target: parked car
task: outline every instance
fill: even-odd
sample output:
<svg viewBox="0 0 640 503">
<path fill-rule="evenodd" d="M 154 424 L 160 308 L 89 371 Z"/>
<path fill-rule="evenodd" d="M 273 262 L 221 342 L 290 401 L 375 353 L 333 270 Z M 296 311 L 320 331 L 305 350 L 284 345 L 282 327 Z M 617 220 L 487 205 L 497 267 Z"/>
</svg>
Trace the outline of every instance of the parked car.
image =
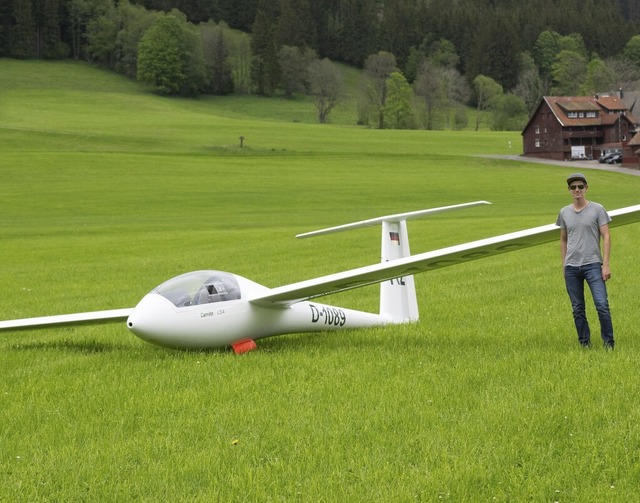
<svg viewBox="0 0 640 503">
<path fill-rule="evenodd" d="M 609 159 L 610 159 L 617 154 L 613 152 L 609 152 L 600 156 L 598 160 L 599 163 L 608 163 Z"/>
<path fill-rule="evenodd" d="M 622 163 L 622 155 L 620 154 L 616 154 L 614 155 L 608 159 L 606 161 L 607 164 L 615 164 Z"/>
</svg>

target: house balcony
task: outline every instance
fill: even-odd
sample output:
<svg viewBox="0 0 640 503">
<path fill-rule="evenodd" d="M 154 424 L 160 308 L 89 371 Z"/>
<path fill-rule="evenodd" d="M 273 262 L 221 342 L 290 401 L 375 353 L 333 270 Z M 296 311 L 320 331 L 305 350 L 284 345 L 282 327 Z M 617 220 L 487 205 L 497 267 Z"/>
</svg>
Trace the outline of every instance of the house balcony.
<svg viewBox="0 0 640 503">
<path fill-rule="evenodd" d="M 605 133 L 601 130 L 575 130 L 571 131 L 563 130 L 562 134 L 562 138 L 565 139 L 590 138 L 603 138 Z"/>
</svg>

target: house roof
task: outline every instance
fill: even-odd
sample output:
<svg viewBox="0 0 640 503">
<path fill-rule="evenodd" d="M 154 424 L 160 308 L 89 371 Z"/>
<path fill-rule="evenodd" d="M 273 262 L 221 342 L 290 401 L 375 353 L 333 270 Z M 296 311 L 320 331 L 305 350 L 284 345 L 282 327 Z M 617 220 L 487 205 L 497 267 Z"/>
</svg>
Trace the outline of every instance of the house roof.
<svg viewBox="0 0 640 503">
<path fill-rule="evenodd" d="M 538 105 L 538 109 L 545 102 L 560 124 L 564 127 L 601 126 L 613 125 L 623 117 L 633 126 L 638 123 L 620 98 L 608 95 L 603 97 L 593 96 L 543 96 Z M 529 122 L 535 118 L 535 112 L 531 117 Z M 575 117 L 570 117 L 569 114 L 575 114 Z M 584 112 L 580 118 L 580 112 Z"/>
<path fill-rule="evenodd" d="M 622 100 L 626 106 L 627 109 L 634 115 L 640 115 L 640 92 L 634 91 L 626 91 L 622 93 Z"/>
<path fill-rule="evenodd" d="M 631 146 L 640 146 L 640 133 L 636 133 L 631 139 L 628 144 Z"/>
<path fill-rule="evenodd" d="M 603 108 L 609 111 L 614 112 L 620 112 L 625 111 L 628 109 L 624 102 L 619 98 L 615 96 L 604 96 L 600 97 L 597 97 L 597 103 Z"/>
<path fill-rule="evenodd" d="M 544 96 L 543 100 L 548 106 L 555 116 L 558 121 L 563 127 L 574 126 L 594 126 L 601 125 L 601 120 L 597 112 L 594 117 L 582 117 L 570 118 L 568 115 L 569 112 L 595 112 L 600 110 L 594 97 L 584 96 L 570 97 L 560 96 Z"/>
<path fill-rule="evenodd" d="M 595 100 L 588 99 L 579 99 L 576 97 L 572 98 L 564 98 L 556 99 L 555 102 L 559 107 L 568 112 L 589 111 L 599 111 L 600 108 Z"/>
</svg>

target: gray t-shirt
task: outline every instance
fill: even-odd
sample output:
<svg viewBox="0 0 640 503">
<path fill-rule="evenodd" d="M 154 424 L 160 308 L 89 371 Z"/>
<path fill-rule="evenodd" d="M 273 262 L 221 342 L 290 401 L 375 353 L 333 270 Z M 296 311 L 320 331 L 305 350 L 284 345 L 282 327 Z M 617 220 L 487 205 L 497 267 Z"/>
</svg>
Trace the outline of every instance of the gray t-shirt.
<svg viewBox="0 0 640 503">
<path fill-rule="evenodd" d="M 587 206 L 580 211 L 576 211 L 572 205 L 564 206 L 560 212 L 556 224 L 567 231 L 567 251 L 564 265 L 575 266 L 581 266 L 593 263 L 602 263 L 600 244 L 600 227 L 611 222 L 610 217 L 602 205 L 590 201 Z"/>
</svg>

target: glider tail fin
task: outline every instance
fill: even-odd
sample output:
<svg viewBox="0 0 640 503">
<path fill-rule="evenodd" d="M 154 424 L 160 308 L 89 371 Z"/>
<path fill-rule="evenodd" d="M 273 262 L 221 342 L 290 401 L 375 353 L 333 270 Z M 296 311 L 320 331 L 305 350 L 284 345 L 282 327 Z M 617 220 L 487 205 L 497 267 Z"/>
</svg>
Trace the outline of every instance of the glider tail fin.
<svg viewBox="0 0 640 503">
<path fill-rule="evenodd" d="M 412 275 L 387 280 L 380 284 L 380 314 L 391 319 L 394 323 L 400 323 L 418 320 L 419 314 L 414 279 Z M 410 251 L 406 219 L 397 220 L 382 220 L 381 257 L 382 263 L 410 256 Z"/>
<path fill-rule="evenodd" d="M 296 235 L 300 238 L 309 237 L 382 224 L 381 251 L 381 262 L 387 262 L 410 256 L 409 243 L 406 220 L 451 210 L 481 205 L 490 204 L 486 201 L 477 201 L 467 203 L 391 215 L 371 219 Z M 405 276 L 381 282 L 380 307 L 380 315 L 387 317 L 392 323 L 400 323 L 418 320 L 419 315 L 414 280 L 413 276 Z"/>
</svg>

